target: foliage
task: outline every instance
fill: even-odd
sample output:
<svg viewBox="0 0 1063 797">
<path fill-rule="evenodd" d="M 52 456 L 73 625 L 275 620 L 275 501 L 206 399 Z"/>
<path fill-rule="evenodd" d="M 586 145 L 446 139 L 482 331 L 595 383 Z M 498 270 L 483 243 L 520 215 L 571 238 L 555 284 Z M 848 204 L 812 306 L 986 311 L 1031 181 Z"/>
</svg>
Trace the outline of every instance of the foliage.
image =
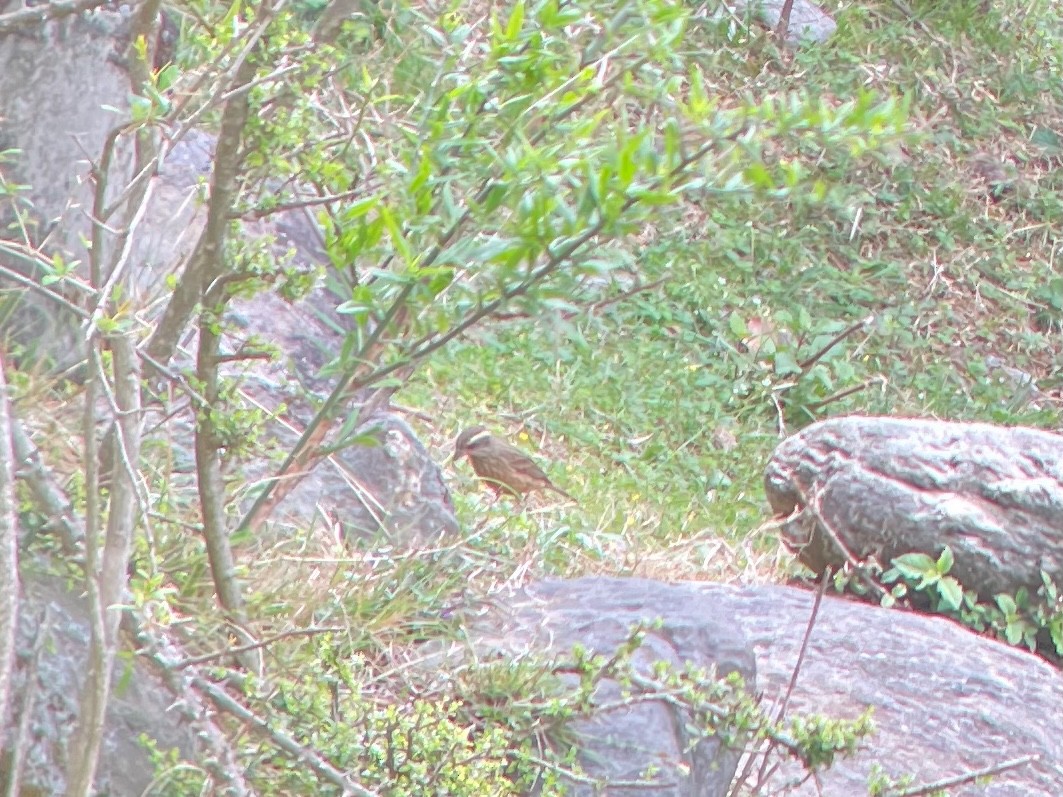
<svg viewBox="0 0 1063 797">
<path fill-rule="evenodd" d="M 1051 233 L 1063 216 L 1056 159 L 1063 87 L 1057 9 L 1005 1 L 975 15 L 970 4 L 919 4 L 920 24 L 875 3 L 838 8 L 839 30 L 830 47 L 784 52 L 756 27 L 664 1 L 524 0 L 489 9 L 477 4 L 362 3 L 332 41 L 315 40 L 316 0 L 292 4 L 175 2 L 183 30 L 177 61 L 138 87 L 120 123 L 129 141 L 163 129 L 176 140 L 197 125 L 221 134 L 214 183 L 201 186 L 210 234 L 202 252 L 154 298 L 169 309 L 145 346 L 165 365 L 190 370 L 171 382 L 193 406 L 198 438 L 219 466 L 190 476 L 165 434 L 146 441 L 143 472 L 150 529 L 136 540 L 132 606 L 155 623 L 187 622 L 221 648 L 230 633 L 217 616 L 203 531 L 236 546 L 235 573 L 247 582 L 247 626 L 261 629 L 287 618 L 346 624 L 350 637 L 306 647 L 274 645 L 277 691 L 266 698 L 249 688 L 247 700 L 316 750 L 376 783 L 417 790 L 501 791 L 574 765 L 563 727 L 587 709 L 588 692 L 561 693 L 553 672 L 538 662 L 491 663 L 426 693 L 405 691 L 417 669 L 402 658 L 425 641 L 458 633 L 439 617 L 515 581 L 553 571 L 733 578 L 770 570 L 775 543 L 752 534 L 761 518 L 760 466 L 779 436 L 831 412 L 880 412 L 1057 425 L 1058 366 L 1052 353 L 1061 302 Z M 437 451 L 454 429 L 481 415 L 552 461 L 559 483 L 582 499 L 571 512 L 483 504 L 469 475 L 456 471 L 459 513 L 473 531 L 452 557 L 403 558 L 395 549 L 317 553 L 318 526 L 291 531 L 301 546 L 286 547 L 235 511 L 248 489 L 231 476 L 246 461 L 268 461 L 278 469 L 255 484 L 259 497 L 341 447 L 369 442 L 361 409 L 374 408 L 371 390 L 430 412 L 424 432 Z M 332 300 L 325 319 L 341 340 L 323 370 L 293 391 L 326 430 L 305 460 L 281 463 L 263 425 L 289 408 L 256 406 L 243 390 L 246 360 L 277 356 L 234 324 L 233 304 L 263 291 L 292 302 L 323 286 Z M 649 684 L 614 663 L 577 655 L 575 667 L 591 684 L 607 675 L 684 703 L 699 729 L 734 741 L 770 732 L 811 769 L 828 765 L 868 730 L 816 717 L 771 727 L 747 700 L 704 673 L 659 671 Z M 1055 584 L 982 603 L 954 580 L 949 551 L 898 558 L 889 575 L 897 600 L 917 593 L 967 623 L 1031 646 L 1045 629 L 1059 651 L 1063 627 Z M 309 211 L 324 229 L 325 266 L 303 264 L 258 235 L 257 221 L 285 210 Z M 320 785 L 263 741 L 254 764 L 264 787 L 316 793 Z M 136 336 L 143 308 L 115 293 L 101 298 L 89 331 Z M 41 287 L 90 292 L 79 258 L 55 255 L 37 261 Z M 197 325 L 201 349 L 194 369 L 166 348 Z M 974 166 L 985 152 L 1012 167 L 985 185 Z M 312 571 L 284 581 L 283 562 L 297 560 Z M 555 756 L 542 768 L 542 728 L 549 728 Z M 78 507 L 98 493 L 73 475 Z M 215 487 L 213 520 L 196 488 Z M 8 203 L 23 187 L 1 182 L 0 197 Z M 445 772 L 424 767 L 432 758 L 454 764 Z M 74 412 L 65 396 L 56 416 Z"/>
<path fill-rule="evenodd" d="M 1046 647 L 1057 656 L 1063 656 L 1063 608 L 1056 585 L 1048 573 L 1041 572 L 1042 583 L 1033 597 L 1026 588 L 1021 588 L 1013 595 L 1002 593 L 995 595 L 991 603 L 984 602 L 976 590 L 964 588 L 956 578 L 948 574 L 955 562 L 951 549 L 946 545 L 936 561 L 924 553 L 910 553 L 894 558 L 890 567 L 881 576 L 882 583 L 895 585 L 882 601 L 883 605 L 890 606 L 915 594 L 927 599 L 929 610 L 951 617 L 978 632 L 989 632 L 1012 645 L 1023 645 L 1033 652 Z"/>
<path fill-rule="evenodd" d="M 484 794 L 564 794 L 573 781 L 593 783 L 576 760 L 572 724 L 597 713 L 659 700 L 686 718 L 684 727 L 690 743 L 719 743 L 722 751 L 740 751 L 760 738 L 776 742 L 766 756 L 798 759 L 810 771 L 831 765 L 837 755 L 849 755 L 874 731 L 869 712 L 855 721 L 835 721 L 816 714 L 773 719 L 736 673 L 720 678 L 710 671 L 658 662 L 648 674 L 632 660 L 645 638 L 646 628 L 636 627 L 611 656 L 595 655 L 577 646 L 569 656 L 546 658 L 540 653 L 494 659 L 475 665 L 445 658 L 442 672 L 411 672 L 401 694 L 390 692 L 397 684 L 366 679 L 365 659 L 351 651 L 341 636 L 321 635 L 303 649 L 290 648 L 292 677 L 274 678 L 268 695 L 261 695 L 250 681 L 244 693 L 249 708 L 271 717 L 271 725 L 313 745 L 313 750 L 343 770 L 357 773 L 362 786 L 397 794 L 479 795 Z M 272 745 L 246 746 L 247 769 L 264 794 L 332 794 L 308 768 L 278 757 Z M 207 777 L 172 754 L 156 754 L 170 794 L 198 793 Z M 644 788 L 670 773 L 658 770 L 644 772 Z"/>
</svg>

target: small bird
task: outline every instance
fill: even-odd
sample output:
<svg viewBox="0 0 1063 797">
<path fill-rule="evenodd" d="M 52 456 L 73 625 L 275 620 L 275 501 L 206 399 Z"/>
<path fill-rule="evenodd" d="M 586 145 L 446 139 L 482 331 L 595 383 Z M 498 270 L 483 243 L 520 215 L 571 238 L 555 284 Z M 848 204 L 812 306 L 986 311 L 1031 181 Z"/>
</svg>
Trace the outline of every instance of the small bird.
<svg viewBox="0 0 1063 797">
<path fill-rule="evenodd" d="M 504 492 L 521 500 L 525 495 L 539 489 L 551 490 L 575 503 L 574 498 L 553 484 L 543 470 L 528 456 L 518 448 L 492 435 L 483 426 L 475 426 L 462 431 L 456 438 L 453 459 L 468 458 L 477 476 L 499 496 Z"/>
</svg>

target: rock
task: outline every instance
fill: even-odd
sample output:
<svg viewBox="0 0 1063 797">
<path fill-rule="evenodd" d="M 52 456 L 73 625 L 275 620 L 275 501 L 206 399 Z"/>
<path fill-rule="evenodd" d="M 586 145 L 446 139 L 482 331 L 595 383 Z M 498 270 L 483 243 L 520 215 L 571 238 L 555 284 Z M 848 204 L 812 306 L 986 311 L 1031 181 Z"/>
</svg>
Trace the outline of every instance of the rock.
<svg viewBox="0 0 1063 797">
<path fill-rule="evenodd" d="M 786 41 L 790 45 L 808 42 L 820 43 L 826 41 L 835 31 L 837 26 L 833 19 L 817 5 L 807 0 L 793 0 L 787 28 Z M 779 24 L 786 0 L 756 0 L 752 2 L 737 0 L 734 5 L 735 11 L 740 14 L 754 13 L 770 30 L 775 30 Z"/>
<path fill-rule="evenodd" d="M 537 584 L 518 594 L 478 632 L 478 647 L 514 652 L 533 648 L 564 656 L 578 643 L 592 652 L 610 657 L 627 638 L 632 625 L 663 619 L 661 629 L 647 632 L 646 643 L 634 656 L 640 671 L 647 671 L 655 661 L 664 660 L 680 668 L 686 663 L 702 668 L 716 667 L 719 674 L 741 673 L 752 691 L 755 679 L 752 653 L 741 630 L 725 616 L 703 612 L 706 607 L 696 587 L 633 579 L 589 578 L 568 581 L 550 581 Z M 586 773 L 595 778 L 637 780 L 651 764 L 660 767 L 655 787 L 608 788 L 609 797 L 653 794 L 659 797 L 723 795 L 737 765 L 738 755 L 722 747 L 716 739 L 691 740 L 683 731 L 685 718 L 673 706 L 661 701 L 606 712 L 574 726 L 582 749 L 581 761 Z M 618 685 L 610 683 L 597 697 L 598 701 L 617 698 Z M 587 784 L 571 784 L 572 795 L 589 795 L 595 792 Z"/>
<path fill-rule="evenodd" d="M 449 493 L 439 468 L 411 428 L 399 417 L 390 413 L 377 413 L 355 432 L 376 439 L 375 445 L 354 445 L 334 454 L 334 463 L 322 462 L 277 507 L 273 520 L 303 526 L 321 510 L 336 518 L 343 539 L 349 543 L 365 541 L 375 544 L 385 541 L 403 548 L 429 544 L 457 533 L 460 528 Z"/>
<path fill-rule="evenodd" d="M 367 436 L 376 442 L 368 445 L 353 445 L 336 452 L 329 461 L 320 462 L 278 506 L 272 520 L 304 528 L 322 511 L 336 518 L 346 541 L 381 539 L 404 546 L 429 542 L 458 532 L 459 527 L 450 495 L 440 469 L 408 423 L 385 408 L 372 414 L 353 434 Z M 285 405 L 284 422 L 270 425 L 277 450 L 289 451 L 335 383 L 320 376 L 321 369 L 342 346 L 342 338 L 321 319 L 333 309 L 319 292 L 292 305 L 267 292 L 237 305 L 242 319 L 242 333 L 257 335 L 282 351 L 274 361 L 255 363 L 251 374 L 243 374 L 245 390 L 257 404 L 272 410 Z M 276 463 L 258 461 L 242 466 L 247 482 L 272 476 Z M 295 235 L 296 227 L 288 227 L 289 241 L 300 258 L 307 256 L 313 240 Z M 242 364 L 230 373 L 236 379 Z"/>
<path fill-rule="evenodd" d="M 823 600 L 790 704 L 790 714 L 817 713 L 853 719 L 870 705 L 877 730 L 868 747 L 819 774 L 820 792 L 814 783 L 806 783 L 792 795 L 867 795 L 868 775 L 876 762 L 894 779 L 910 774 L 921 785 L 1027 755 L 1040 755 L 1040 760 L 995 776 L 988 785 L 969 784 L 948 790 L 949 797 L 1022 797 L 1063 794 L 1063 740 L 1058 731 L 1058 718 L 1063 706 L 1063 674 L 1033 654 L 975 634 L 949 619 L 893 610 L 828 596 Z M 815 597 L 806 591 L 784 586 L 731 587 L 706 584 L 699 587 L 703 614 L 724 617 L 747 633 L 755 651 L 758 686 L 768 701 L 779 698 L 788 688 Z M 776 788 L 799 772 L 779 772 L 771 782 Z"/>
<path fill-rule="evenodd" d="M 93 186 L 87 179 L 86 152 L 97 158 L 110 131 L 118 122 L 118 116 L 99 110 L 103 107 L 124 107 L 129 90 L 129 77 L 111 61 L 117 32 L 124 27 L 121 15 L 102 10 L 88 16 L 75 15 L 44 25 L 34 25 L 0 37 L 0 150 L 19 150 L 0 164 L 8 182 L 29 187 L 19 195 L 20 209 L 26 220 L 26 235 L 35 245 L 47 241 L 47 254 L 60 254 L 67 263 L 86 260 L 82 240 L 89 237 Z M 77 331 L 80 319 L 41 296 L 4 277 L 0 288 L 12 289 L 5 299 L 3 331 L 24 347 L 26 360 L 69 368 L 85 355 L 82 340 Z M 0 226 L 4 236 L 23 244 L 21 231 L 13 225 L 14 216 L 7 202 L 0 209 Z M 22 258 L 0 252 L 0 264 L 20 274 L 39 278 L 39 274 Z M 130 161 L 127 147 L 117 154 L 110 194 L 112 198 Z M 66 297 L 76 303 L 84 298 L 71 288 Z M 54 287 L 62 292 L 62 282 Z"/>
<path fill-rule="evenodd" d="M 1058 716 L 1063 707 L 1063 675 L 1037 657 L 974 634 L 947 619 L 891 610 L 829 596 L 823 599 L 786 716 L 817 714 L 853 720 L 874 706 L 875 735 L 864 749 L 817 774 L 818 782 L 808 781 L 787 795 L 866 795 L 869 775 L 876 764 L 895 780 L 909 775 L 922 785 L 1031 754 L 1040 759 L 998 775 L 987 785 L 967 784 L 949 792 L 951 797 L 1001 797 L 1063 794 L 1063 739 L 1058 732 Z M 584 578 L 536 583 L 513 596 L 472 634 L 477 646 L 518 652 L 529 648 L 564 654 L 576 643 L 609 656 L 636 621 L 662 618 L 661 630 L 647 634 L 648 643 L 635 659 L 642 668 L 661 660 L 742 673 L 768 705 L 777 705 L 788 690 L 813 606 L 814 594 L 788 586 L 734 587 L 701 583 L 666 584 L 634 579 Z M 673 783 L 652 789 L 652 794 L 716 797 L 726 794 L 735 770 L 734 755 L 705 740 L 687 754 L 682 717 L 665 704 L 642 705 L 624 712 L 610 712 L 576 728 L 585 769 L 598 777 L 631 778 L 649 762 L 671 762 L 660 774 Z M 776 771 L 761 793 L 776 793 L 802 773 L 795 764 Z M 651 793 L 645 789 L 608 789 L 609 797 Z M 590 788 L 581 786 L 573 793 L 590 794 Z"/>
<path fill-rule="evenodd" d="M 85 676 L 90 630 L 85 601 L 67 590 L 60 578 L 30 574 L 23 566 L 24 591 L 19 614 L 17 664 L 12 693 L 13 715 L 3 727 L 0 777 L 6 782 L 11 750 L 22 710 L 31 697 L 33 702 L 30 739 L 23 749 L 22 794 L 62 794 L 65 789 L 65 754 L 76 723 L 82 686 Z M 195 748 L 194 737 L 172 709 L 175 697 L 142 662 L 132 662 L 127 669 L 121 662 L 116 666 L 96 784 L 97 793 L 121 796 L 143 794 L 155 775 L 154 766 L 139 739 L 142 734 L 157 741 L 160 750 L 178 749 L 187 757 Z M 41 616 L 47 617 L 47 639 L 40 650 L 37 677 L 29 682 L 34 640 L 41 627 Z"/>
<path fill-rule="evenodd" d="M 1063 437 L 1034 429 L 1000 427 L 986 424 L 858 417 L 843 417 L 814 424 L 779 445 L 767 467 L 765 479 L 768 500 L 778 516 L 802 510 L 782 525 L 783 540 L 798 551 L 801 560 L 817 573 L 846 560 L 822 527 L 823 522 L 858 560 L 872 555 L 884 564 L 899 555 L 917 550 L 936 557 L 947 544 L 956 558 L 952 572 L 965 587 L 988 595 L 1041 586 L 1040 570 L 1063 584 Z"/>
</svg>

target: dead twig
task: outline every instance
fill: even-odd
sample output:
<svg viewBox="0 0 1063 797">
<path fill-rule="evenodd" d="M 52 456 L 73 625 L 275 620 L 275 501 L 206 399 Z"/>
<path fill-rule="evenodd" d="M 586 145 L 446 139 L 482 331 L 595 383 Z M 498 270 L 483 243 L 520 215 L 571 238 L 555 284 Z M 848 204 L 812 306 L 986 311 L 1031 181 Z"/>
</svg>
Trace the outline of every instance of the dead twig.
<svg viewBox="0 0 1063 797">
<path fill-rule="evenodd" d="M 0 36 L 21 28 L 39 25 L 50 20 L 57 19 L 97 8 L 109 4 L 112 0 L 52 0 L 48 3 L 26 7 L 4 14 L 0 14 Z"/>
<path fill-rule="evenodd" d="M 19 550 L 17 508 L 14 489 L 15 457 L 13 450 L 9 406 L 3 365 L 0 361 L 0 723 L 5 718 L 10 697 L 16 657 L 16 635 L 19 601 Z"/>
<path fill-rule="evenodd" d="M 21 782 L 26 756 L 30 748 L 31 728 L 35 706 L 41 655 L 48 641 L 51 628 L 51 618 L 47 604 L 36 624 L 33 642 L 33 652 L 26 669 L 23 691 L 24 698 L 20 708 L 21 714 L 16 738 L 12 742 L 12 755 L 8 768 L 8 774 L 5 795 L 22 795 Z"/>
<path fill-rule="evenodd" d="M 805 501 L 803 512 L 808 512 L 818 529 L 835 547 L 845 561 L 861 579 L 880 602 L 888 593 L 873 577 L 867 567 L 842 541 L 840 536 L 825 519 L 820 508 L 821 493 L 817 490 L 811 500 Z"/>
<path fill-rule="evenodd" d="M 1002 773 L 1039 760 L 1041 756 L 1034 754 L 1029 754 L 980 769 L 967 772 L 961 775 L 942 779 L 922 786 L 915 786 L 901 790 L 893 790 L 886 792 L 885 797 L 922 797 L 961 785 L 972 783 L 979 779 Z"/>
<path fill-rule="evenodd" d="M 344 797 L 378 797 L 377 793 L 359 784 L 348 775 L 335 767 L 311 749 L 298 743 L 295 739 L 283 732 L 272 728 L 270 724 L 233 698 L 223 689 L 199 675 L 192 675 L 191 684 L 209 699 L 218 709 L 227 713 L 246 725 L 256 733 L 269 739 L 273 745 L 310 769 L 317 775 L 340 789 Z"/>
<path fill-rule="evenodd" d="M 780 17 L 775 30 L 775 36 L 780 43 L 785 43 L 792 11 L 793 0 L 785 0 L 780 11 Z"/>
<path fill-rule="evenodd" d="M 279 633 L 253 643 L 237 647 L 229 647 L 224 650 L 186 658 L 170 665 L 174 669 L 182 669 L 231 656 L 264 648 L 274 643 L 285 639 L 331 633 L 345 633 L 350 629 L 346 627 L 334 626 L 327 626 L 292 630 Z"/>
<path fill-rule="evenodd" d="M 803 361 L 797 364 L 803 377 L 808 371 L 832 349 L 848 337 L 874 322 L 875 316 L 871 315 L 854 323 L 837 334 L 817 351 Z"/>
</svg>

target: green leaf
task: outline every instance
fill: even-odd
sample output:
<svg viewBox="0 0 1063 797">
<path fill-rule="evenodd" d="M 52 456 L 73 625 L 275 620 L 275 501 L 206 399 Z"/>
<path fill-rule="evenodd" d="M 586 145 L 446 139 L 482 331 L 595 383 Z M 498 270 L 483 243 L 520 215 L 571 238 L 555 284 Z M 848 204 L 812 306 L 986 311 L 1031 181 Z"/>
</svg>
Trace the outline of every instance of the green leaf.
<svg viewBox="0 0 1063 797">
<path fill-rule="evenodd" d="M 1013 598 L 1009 595 L 1001 593 L 995 596 L 995 602 L 1004 614 L 1010 616 L 1015 614 L 1017 606 Z"/>
<path fill-rule="evenodd" d="M 1046 599 L 1050 604 L 1054 604 L 1056 602 L 1058 591 L 1051 577 L 1042 569 L 1040 573 L 1043 586 L 1041 591 Z"/>
<path fill-rule="evenodd" d="M 343 215 L 344 220 L 351 221 L 366 215 L 376 208 L 380 201 L 380 196 L 371 196 L 353 203 L 344 210 Z"/>
<path fill-rule="evenodd" d="M 1058 616 L 1053 619 L 1049 625 L 1050 636 L 1054 644 L 1057 655 L 1063 655 L 1063 616 Z"/>
<path fill-rule="evenodd" d="M 525 7 L 524 0 L 519 0 L 514 5 L 511 15 L 506 26 L 505 35 L 506 39 L 512 41 L 516 40 L 523 26 L 525 11 Z"/>
<path fill-rule="evenodd" d="M 941 598 L 941 606 L 949 611 L 954 611 L 958 610 L 963 600 L 963 591 L 958 581 L 954 577 L 948 576 L 943 578 L 938 582 L 937 587 L 938 592 Z"/>
<path fill-rule="evenodd" d="M 780 351 L 775 354 L 774 361 L 774 367 L 776 375 L 783 376 L 801 373 L 801 367 L 791 353 L 787 351 Z"/>
<path fill-rule="evenodd" d="M 899 570 L 904 577 L 911 579 L 925 578 L 929 574 L 936 573 L 935 561 L 925 553 L 913 552 L 894 558 L 890 563 Z"/>
<path fill-rule="evenodd" d="M 954 559 L 953 554 L 949 546 L 945 546 L 938 559 L 936 566 L 937 571 L 941 574 L 947 574 L 951 569 L 954 563 Z"/>
<path fill-rule="evenodd" d="M 1023 638 L 1023 625 L 1019 622 L 1012 622 L 1005 627 L 1004 634 L 1006 641 L 1012 645 L 1017 645 Z"/>
<path fill-rule="evenodd" d="M 393 245 L 405 264 L 410 265 L 414 262 L 414 257 L 412 248 L 406 239 L 400 226 L 391 210 L 386 206 L 380 207 L 380 217 L 383 221 L 390 235 Z"/>
</svg>

